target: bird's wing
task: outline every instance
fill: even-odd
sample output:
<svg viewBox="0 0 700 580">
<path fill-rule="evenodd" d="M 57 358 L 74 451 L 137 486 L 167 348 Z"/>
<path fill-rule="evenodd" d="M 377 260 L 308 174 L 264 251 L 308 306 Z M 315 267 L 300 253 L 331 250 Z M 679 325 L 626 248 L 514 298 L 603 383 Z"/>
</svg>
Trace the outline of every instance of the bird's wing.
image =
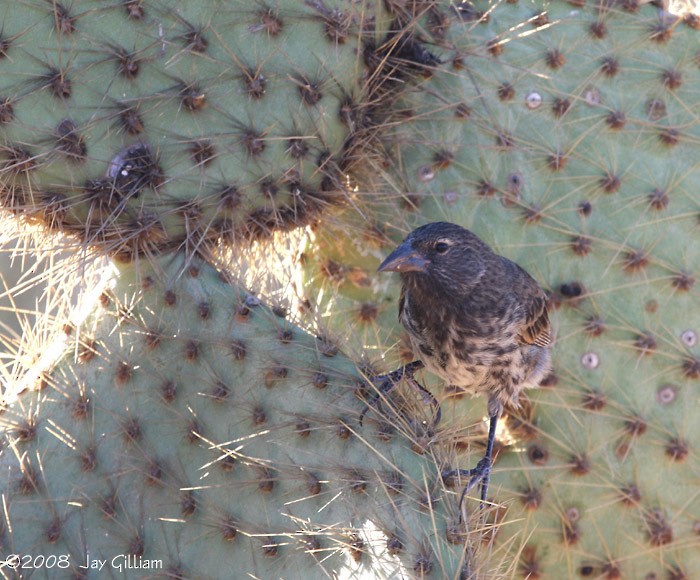
<svg viewBox="0 0 700 580">
<path fill-rule="evenodd" d="M 533 295 L 525 304 L 525 316 L 518 334 L 518 338 L 522 343 L 535 345 L 544 347 L 550 344 L 550 326 L 546 304 L 547 302 L 546 297 L 542 291 L 538 288 L 539 292 Z"/>
</svg>

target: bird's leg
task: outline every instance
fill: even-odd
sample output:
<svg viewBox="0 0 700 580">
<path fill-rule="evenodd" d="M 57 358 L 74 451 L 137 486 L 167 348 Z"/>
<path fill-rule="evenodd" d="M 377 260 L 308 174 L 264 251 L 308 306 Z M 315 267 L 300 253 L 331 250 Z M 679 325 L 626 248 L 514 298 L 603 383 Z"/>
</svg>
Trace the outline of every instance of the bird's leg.
<svg viewBox="0 0 700 580">
<path fill-rule="evenodd" d="M 439 424 L 441 419 L 441 408 L 439 403 L 433 394 L 419 383 L 411 374 L 406 379 L 410 386 L 411 386 L 417 391 L 422 394 L 423 404 L 430 404 L 435 410 L 435 414 L 432 425 L 433 428 Z"/>
<path fill-rule="evenodd" d="M 377 376 L 371 380 L 377 385 L 377 391 L 360 413 L 359 422 L 361 427 L 364 417 L 369 410 L 380 403 L 380 399 L 392 391 L 401 380 L 405 377 L 412 386 L 422 391 L 424 396 L 429 395 L 431 403 L 439 408 L 437 402 L 432 394 L 418 383 L 413 376 L 416 371 L 424 368 L 423 361 L 417 360 L 403 366 L 396 370 L 386 374 Z"/>
<path fill-rule="evenodd" d="M 481 483 L 481 492 L 480 497 L 481 501 L 480 508 L 483 509 L 486 502 L 491 469 L 493 448 L 498 420 L 500 414 L 500 410 L 491 410 L 492 405 L 489 404 L 490 411 L 488 440 L 486 451 L 483 457 L 474 468 L 467 470 L 460 469 L 443 472 L 443 479 L 449 477 L 453 477 L 458 475 L 468 477 L 469 479 L 461 494 L 458 507 L 460 513 L 465 494 L 475 487 L 477 483 Z"/>
</svg>

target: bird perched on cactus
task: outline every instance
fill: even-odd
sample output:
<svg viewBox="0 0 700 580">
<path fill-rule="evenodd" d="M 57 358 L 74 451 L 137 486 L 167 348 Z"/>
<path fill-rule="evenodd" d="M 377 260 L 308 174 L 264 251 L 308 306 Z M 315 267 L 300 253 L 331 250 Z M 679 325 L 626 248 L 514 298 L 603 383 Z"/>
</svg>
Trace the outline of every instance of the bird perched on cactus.
<svg viewBox="0 0 700 580">
<path fill-rule="evenodd" d="M 486 500 L 496 426 L 505 404 L 516 405 L 522 388 L 536 386 L 550 369 L 550 330 L 545 293 L 528 273 L 515 263 L 497 254 L 477 236 L 458 225 L 445 222 L 435 222 L 416 228 L 378 267 L 379 272 L 395 271 L 401 274 L 402 286 L 399 304 L 399 318 L 408 333 L 414 354 L 419 360 L 406 366 L 410 373 L 422 366 L 469 395 L 488 395 L 489 433 L 485 456 L 472 470 L 450 470 L 443 476 L 466 475 L 470 478 L 461 496 L 481 481 L 481 504 Z"/>
</svg>

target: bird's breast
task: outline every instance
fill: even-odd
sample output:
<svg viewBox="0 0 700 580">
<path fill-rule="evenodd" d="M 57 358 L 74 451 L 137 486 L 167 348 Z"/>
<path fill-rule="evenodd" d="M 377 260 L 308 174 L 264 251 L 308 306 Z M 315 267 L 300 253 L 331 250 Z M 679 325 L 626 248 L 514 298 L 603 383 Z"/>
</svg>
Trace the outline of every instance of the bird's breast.
<svg viewBox="0 0 700 580">
<path fill-rule="evenodd" d="M 490 352 L 490 346 L 470 328 L 463 328 L 455 313 L 448 307 L 438 304 L 433 304 L 426 308 L 415 303 L 410 296 L 406 296 L 399 320 L 407 331 L 414 354 L 422 360 L 428 370 L 445 380 L 448 384 L 473 389 L 482 382 L 492 361 L 493 356 Z"/>
</svg>

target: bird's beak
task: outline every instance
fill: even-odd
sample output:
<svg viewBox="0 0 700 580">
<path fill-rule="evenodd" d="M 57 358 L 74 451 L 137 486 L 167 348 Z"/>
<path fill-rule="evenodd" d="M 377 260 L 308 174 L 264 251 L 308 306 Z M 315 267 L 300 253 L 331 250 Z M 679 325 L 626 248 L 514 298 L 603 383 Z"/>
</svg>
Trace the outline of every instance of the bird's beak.
<svg viewBox="0 0 700 580">
<path fill-rule="evenodd" d="M 386 272 L 390 271 L 402 273 L 407 272 L 426 272 L 429 261 L 414 250 L 410 243 L 404 242 L 386 258 L 378 268 L 377 272 Z"/>
</svg>

